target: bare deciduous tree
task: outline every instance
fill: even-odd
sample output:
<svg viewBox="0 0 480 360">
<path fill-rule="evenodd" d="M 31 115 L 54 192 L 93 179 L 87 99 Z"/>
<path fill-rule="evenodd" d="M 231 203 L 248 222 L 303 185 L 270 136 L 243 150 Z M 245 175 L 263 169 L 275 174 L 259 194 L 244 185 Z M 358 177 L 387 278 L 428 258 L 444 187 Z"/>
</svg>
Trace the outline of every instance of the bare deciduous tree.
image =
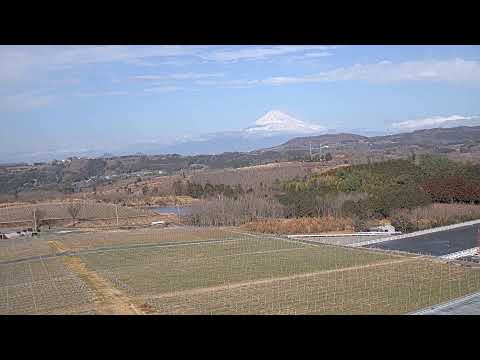
<svg viewBox="0 0 480 360">
<path fill-rule="evenodd" d="M 81 209 L 81 203 L 79 202 L 73 202 L 67 205 L 67 210 L 73 221 L 73 225 L 75 225 L 75 221 Z"/>
<path fill-rule="evenodd" d="M 326 194 L 322 196 L 316 196 L 314 201 L 315 213 L 317 217 L 331 216 L 332 217 L 342 217 L 346 216 L 343 210 L 343 206 L 346 201 L 357 201 L 366 198 L 367 196 L 366 194 L 360 193 L 351 194 L 347 193 L 339 193 L 337 194 Z"/>
<path fill-rule="evenodd" d="M 259 198 L 252 194 L 247 194 L 238 197 L 237 199 L 229 198 L 222 195 L 208 200 L 193 204 L 191 207 L 191 211 L 188 217 L 188 222 L 194 225 L 207 226 L 235 226 L 259 219 L 268 218 L 275 218 L 283 216 L 283 206 L 277 201 L 273 199 L 263 198 Z"/>
</svg>

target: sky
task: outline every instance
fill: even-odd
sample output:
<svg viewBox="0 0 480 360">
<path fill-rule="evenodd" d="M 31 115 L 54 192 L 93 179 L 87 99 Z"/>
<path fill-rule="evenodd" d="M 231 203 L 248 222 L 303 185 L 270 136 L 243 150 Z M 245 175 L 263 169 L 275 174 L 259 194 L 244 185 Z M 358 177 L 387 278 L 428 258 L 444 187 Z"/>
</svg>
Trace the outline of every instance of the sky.
<svg viewBox="0 0 480 360">
<path fill-rule="evenodd" d="M 124 144 L 153 141 L 168 144 L 183 138 L 200 134 L 236 130 L 248 127 L 269 110 L 278 109 L 306 122 L 319 125 L 330 131 L 400 132 L 443 126 L 480 124 L 480 46 L 341 46 L 323 45 L 308 46 L 119 46 L 0 46 L 0 161 L 15 153 L 35 153 L 58 150 L 80 150 L 88 148 L 114 148 Z"/>
</svg>

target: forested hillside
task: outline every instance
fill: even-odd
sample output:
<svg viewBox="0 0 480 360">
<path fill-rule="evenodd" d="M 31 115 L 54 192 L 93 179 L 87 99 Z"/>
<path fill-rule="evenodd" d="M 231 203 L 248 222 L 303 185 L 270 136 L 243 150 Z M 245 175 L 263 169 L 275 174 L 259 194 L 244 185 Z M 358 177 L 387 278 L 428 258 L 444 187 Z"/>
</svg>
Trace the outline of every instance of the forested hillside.
<svg viewBox="0 0 480 360">
<path fill-rule="evenodd" d="M 422 211 L 424 220 L 428 219 L 429 209 L 437 225 L 478 217 L 480 198 L 480 166 L 467 163 L 454 162 L 443 156 L 424 155 L 406 159 L 401 159 L 348 166 L 337 167 L 322 173 L 290 173 L 289 177 L 259 183 L 254 181 L 223 184 L 218 181 L 214 183 L 207 182 L 180 181 L 175 184 L 178 194 L 193 196 L 203 200 L 195 206 L 191 220 L 195 223 L 220 225 L 225 224 L 235 225 L 267 218 L 297 218 L 313 217 L 333 223 L 345 224 L 347 218 L 354 223 L 356 230 L 363 230 L 379 222 L 390 221 L 402 231 L 408 231 L 431 225 L 427 222 L 413 221 L 409 211 Z M 470 211 L 464 211 L 468 203 Z"/>
<path fill-rule="evenodd" d="M 476 204 L 480 203 L 480 169 L 479 165 L 465 164 L 452 161 L 442 156 L 423 155 L 414 159 L 405 160 L 401 159 L 351 166 L 333 170 L 321 175 L 312 175 L 304 180 L 284 181 L 278 184 L 278 188 L 285 192 L 279 198 L 280 202 L 285 205 L 289 216 L 325 216 L 329 215 L 353 217 L 361 225 L 369 220 L 390 218 L 394 218 L 398 209 L 411 209 L 427 206 L 433 203 L 467 203 Z"/>
</svg>

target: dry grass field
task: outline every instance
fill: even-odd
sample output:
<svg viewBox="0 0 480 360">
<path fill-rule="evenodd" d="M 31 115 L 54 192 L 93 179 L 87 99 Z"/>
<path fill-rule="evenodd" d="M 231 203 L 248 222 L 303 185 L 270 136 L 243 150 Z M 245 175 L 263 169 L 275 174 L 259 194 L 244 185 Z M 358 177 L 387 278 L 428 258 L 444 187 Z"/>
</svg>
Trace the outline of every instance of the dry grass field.
<svg viewBox="0 0 480 360">
<path fill-rule="evenodd" d="M 35 237 L 21 237 L 14 239 L 5 239 L 0 241 L 0 263 L 40 256 L 48 256 L 67 251 L 73 252 L 105 248 L 152 245 L 159 244 L 233 239 L 242 236 L 228 228 L 216 228 L 174 227 L 172 228 L 146 228 L 133 230 L 120 230 L 98 231 L 86 230 L 73 233 L 43 233 L 39 236 Z"/>
<path fill-rule="evenodd" d="M 186 291 L 148 297 L 144 298 L 160 313 L 167 314 L 341 314 L 403 314 L 467 294 L 478 290 L 480 286 L 478 272 L 468 272 L 463 269 L 429 261 L 404 259 L 394 261 L 373 263 L 369 265 L 332 270 L 320 271 L 292 276 L 207 289 L 203 289 L 193 292 Z"/>
<path fill-rule="evenodd" d="M 33 237 L 20 237 L 15 239 L 4 239 L 0 240 L 0 263 L 17 259 L 23 259 L 38 256 L 46 256 L 52 254 L 52 250 L 47 241 L 41 238 Z"/>
<path fill-rule="evenodd" d="M 36 238 L 49 254 L 36 259 L 12 261 L 13 255 L 7 256 L 10 262 L 6 263 L 5 249 L 0 255 L 0 314 L 30 313 L 35 314 L 218 314 L 403 314 L 480 290 L 480 269 L 449 263 L 430 258 L 327 245 L 318 245 L 266 235 L 252 235 L 230 228 L 197 228 L 180 227 L 139 231 L 93 232 Z M 25 256 L 21 251 L 15 256 Z"/>
<path fill-rule="evenodd" d="M 276 239 L 263 238 L 259 239 L 246 238 L 223 242 L 151 249 L 119 250 L 101 254 L 97 253 L 80 255 L 81 259 L 93 270 L 103 274 L 119 287 L 124 289 L 134 296 L 151 295 L 208 287 L 223 286 L 230 284 L 261 279 L 280 277 L 350 266 L 359 266 L 373 262 L 385 260 L 390 257 L 379 253 L 359 252 L 358 256 L 352 256 L 352 249 L 324 248 Z"/>
<path fill-rule="evenodd" d="M 80 256 L 88 267 L 99 273 L 137 302 L 148 304 L 150 312 L 164 314 L 330 314 L 340 313 L 363 314 L 401 314 L 480 290 L 480 271 L 438 262 L 434 260 L 374 253 L 361 250 L 327 246 L 316 246 L 275 239 L 259 238 L 234 241 L 222 244 L 209 244 L 166 248 L 155 251 L 117 251 L 107 254 L 90 254 Z"/>
<path fill-rule="evenodd" d="M 239 234 L 227 228 L 220 228 L 216 229 L 208 228 L 183 227 L 179 228 L 174 228 L 154 229 L 150 228 L 144 229 L 138 229 L 134 231 L 128 230 L 122 230 L 95 232 L 89 232 L 61 235 L 56 236 L 54 240 L 62 244 L 64 248 L 74 251 L 110 247 L 118 247 L 132 245 L 147 245 L 184 242 L 192 242 L 214 240 L 226 240 L 239 237 Z"/>
<path fill-rule="evenodd" d="M 95 299 L 92 291 L 74 272 L 70 271 L 61 258 L 49 258 L 10 264 L 0 264 L 0 314 L 39 314 L 58 313 L 72 311 L 79 314 L 85 308 L 91 309 Z"/>
<path fill-rule="evenodd" d="M 281 219 L 273 219 L 259 220 L 245 224 L 241 227 L 253 232 L 275 234 L 314 234 L 330 232 L 354 232 L 354 223 L 350 218 L 332 217 L 326 217 L 328 216 L 320 218 L 303 218 Z"/>
<path fill-rule="evenodd" d="M 52 203 L 46 203 L 0 208 L 0 224 L 5 224 L 19 222 L 29 222 L 33 221 L 35 211 L 37 216 L 43 220 L 67 220 L 73 218 L 68 210 L 69 202 L 62 202 Z M 148 210 L 137 209 L 124 206 L 117 206 L 110 204 L 91 202 L 93 201 L 82 201 L 77 203 L 79 204 L 79 210 L 76 218 L 82 220 L 91 220 L 116 219 L 117 214 L 119 218 L 129 218 L 147 216 L 151 216 L 155 214 Z"/>
</svg>

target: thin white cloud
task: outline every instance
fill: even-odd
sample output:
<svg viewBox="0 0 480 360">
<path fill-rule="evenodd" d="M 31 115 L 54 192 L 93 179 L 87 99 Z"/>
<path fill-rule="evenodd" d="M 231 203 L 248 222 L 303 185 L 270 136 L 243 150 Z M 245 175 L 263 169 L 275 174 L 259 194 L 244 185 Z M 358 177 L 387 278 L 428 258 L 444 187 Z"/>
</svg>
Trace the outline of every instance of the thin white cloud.
<svg viewBox="0 0 480 360">
<path fill-rule="evenodd" d="M 440 116 L 424 118 L 417 119 L 394 123 L 392 124 L 393 128 L 408 130 L 448 126 L 465 124 L 469 124 L 473 120 L 479 119 L 480 117 L 476 116 L 450 115 L 452 116 Z"/>
<path fill-rule="evenodd" d="M 13 79 L 26 76 L 37 70 L 69 69 L 79 65 L 121 62 L 134 65 L 150 67 L 165 64 L 172 64 L 190 59 L 225 62 L 242 60 L 263 59 L 281 55 L 310 51 L 320 52 L 335 48 L 334 46 L 252 46 L 248 47 L 238 46 L 227 47 L 213 46 L 185 46 L 181 45 L 133 46 L 122 45 L 100 46 L 83 45 L 79 46 L 49 46 L 39 45 L 37 46 L 0 46 L 0 80 Z"/>
<path fill-rule="evenodd" d="M 180 87 L 172 86 L 157 86 L 159 87 L 155 87 L 144 89 L 144 92 L 157 93 L 163 93 L 174 92 L 182 89 Z"/>
<path fill-rule="evenodd" d="M 171 61 L 170 58 L 175 57 L 182 57 L 189 56 L 211 61 L 235 61 L 240 60 L 263 59 L 286 54 L 311 51 L 323 52 L 337 48 L 334 46 L 318 46 L 320 45 L 296 46 L 289 45 L 281 46 L 232 46 L 227 48 L 218 46 L 195 46 L 173 45 L 143 46 L 72 46 L 64 47 L 55 53 L 51 60 L 53 63 L 66 65 L 77 64 L 112 62 L 122 61 L 134 64 L 149 66 L 155 65 L 156 63 L 144 60 L 150 58 L 161 58 L 161 61 Z"/>
<path fill-rule="evenodd" d="M 120 62 L 141 65 L 144 63 L 152 65 L 144 59 L 156 58 L 169 60 L 173 57 L 192 56 L 206 48 L 202 46 L 180 46 L 174 45 L 154 46 L 48 46 L 0 46 L 0 80 L 10 78 L 20 78 L 39 70 L 43 71 L 55 69 L 67 69 L 79 65 Z"/>
<path fill-rule="evenodd" d="M 22 75 L 26 73 L 31 65 L 31 59 L 25 57 L 21 51 L 18 51 L 13 48 L 9 52 L 0 46 L 0 80 L 4 82 L 7 81 L 18 80 Z"/>
<path fill-rule="evenodd" d="M 132 76 L 131 79 L 142 80 L 150 80 L 154 81 L 159 80 L 192 80 L 208 78 L 216 78 L 225 76 L 223 73 L 174 73 L 176 74 L 153 75 L 140 75 Z"/>
<path fill-rule="evenodd" d="M 183 46 L 167 45 L 165 46 L 0 46 L 0 81 L 18 80 L 22 78 L 28 81 L 29 77 L 45 71 L 71 68 L 81 65 L 119 62 L 149 66 L 168 61 L 172 62 L 195 58 L 210 61 L 228 62 L 244 60 L 264 60 L 278 56 L 291 54 L 302 59 L 312 59 L 330 56 L 335 46 L 252 46 L 248 47 L 238 46 L 223 47 L 215 46 Z M 273 76 L 262 79 L 238 80 L 228 80 L 237 82 L 238 87 L 242 81 L 249 86 L 255 81 L 260 84 L 278 85 L 356 80 L 376 82 L 411 81 L 444 81 L 470 83 L 480 83 L 480 63 L 475 61 L 456 58 L 448 60 L 412 61 L 397 63 L 386 61 L 370 64 L 356 64 L 351 66 L 338 68 L 314 74 L 285 76 Z M 136 79 L 153 80 L 196 80 L 206 78 L 223 76 L 223 74 L 182 73 L 165 75 L 138 75 Z"/>
<path fill-rule="evenodd" d="M 224 88 L 246 88 L 261 84 L 261 80 L 244 80 L 241 79 L 237 80 L 201 80 L 195 81 L 195 84 L 200 85 L 212 86 L 216 86 Z"/>
<path fill-rule="evenodd" d="M 323 52 L 317 52 L 307 53 L 303 55 L 303 57 L 308 58 L 315 58 L 324 57 L 328 57 L 333 55 L 333 53 L 325 51 Z"/>
<path fill-rule="evenodd" d="M 56 96 L 52 95 L 48 95 L 31 93 L 18 93 L 20 94 L 10 95 L 0 97 L 0 107 L 2 110 L 13 111 L 19 111 L 28 110 L 34 108 L 44 107 L 50 105 L 55 99 L 56 101 Z"/>
<path fill-rule="evenodd" d="M 63 48 L 53 52 L 50 63 L 58 65 L 73 65 L 99 63 L 122 62 L 134 63 L 146 58 L 159 57 L 163 58 L 168 57 L 193 55 L 198 51 L 196 47 L 172 45 L 158 46 L 118 46 L 75 46 Z"/>
<path fill-rule="evenodd" d="M 94 97 L 113 96 L 121 96 L 130 94 L 126 91 L 105 91 L 103 92 L 90 92 L 76 93 L 75 96 L 82 97 Z"/>
<path fill-rule="evenodd" d="M 264 46 L 248 47 L 248 48 L 237 46 L 239 47 L 232 47 L 228 49 L 220 49 L 207 52 L 200 55 L 203 59 L 207 60 L 224 62 L 244 60 L 256 60 L 265 59 L 277 56 L 313 50 L 318 51 L 326 50 L 336 48 L 333 46 L 321 46 L 317 45 L 309 46 L 299 46 L 283 45 L 281 46 Z"/>
<path fill-rule="evenodd" d="M 307 63 L 317 63 L 320 59 L 329 57 L 334 55 L 332 52 L 328 51 L 321 51 L 319 52 L 307 52 L 296 55 L 290 56 L 287 58 L 287 62 L 290 63 L 296 63 L 300 62 L 304 64 Z"/>
<path fill-rule="evenodd" d="M 214 85 L 228 87 L 232 86 L 279 85 L 347 81 L 365 81 L 375 83 L 385 83 L 405 81 L 434 81 L 480 85 L 480 63 L 477 61 L 471 61 L 458 58 L 448 60 L 414 61 L 398 63 L 393 63 L 389 61 L 382 61 L 378 63 L 370 64 L 356 64 L 349 67 L 342 67 L 320 73 L 301 76 L 275 76 L 263 79 L 230 80 L 224 81 L 208 81 L 196 82 L 200 85 Z"/>
<path fill-rule="evenodd" d="M 82 71 L 81 67 L 97 64 L 120 63 L 142 67 L 163 66 L 167 64 L 172 65 L 177 63 L 208 62 L 214 61 L 221 62 L 260 59 L 267 59 L 281 55 L 310 52 L 321 52 L 335 47 L 329 46 L 252 46 L 248 47 L 240 46 L 187 46 L 173 45 L 151 46 L 126 46 L 122 45 L 102 46 L 41 46 L 0 46 L 0 81 L 5 92 L 31 91 L 35 81 L 41 83 L 43 78 L 52 79 L 55 72 L 67 71 L 69 72 Z M 224 74 L 205 74 L 183 73 L 185 74 L 158 75 L 141 75 L 146 79 L 150 76 L 150 80 L 195 80 L 207 78 L 220 77 Z M 75 72 L 72 76 L 79 76 Z"/>
<path fill-rule="evenodd" d="M 446 81 L 451 82 L 480 84 L 480 66 L 479 62 L 455 58 L 456 59 L 438 61 L 434 60 L 430 61 L 415 61 L 399 63 L 392 63 L 387 61 L 383 61 L 375 64 L 358 64 L 348 67 L 343 67 L 317 74 L 298 77 L 271 77 L 262 81 L 266 84 L 277 85 L 303 83 L 327 82 L 360 80 L 379 83 L 386 82 L 411 81 Z"/>
</svg>

